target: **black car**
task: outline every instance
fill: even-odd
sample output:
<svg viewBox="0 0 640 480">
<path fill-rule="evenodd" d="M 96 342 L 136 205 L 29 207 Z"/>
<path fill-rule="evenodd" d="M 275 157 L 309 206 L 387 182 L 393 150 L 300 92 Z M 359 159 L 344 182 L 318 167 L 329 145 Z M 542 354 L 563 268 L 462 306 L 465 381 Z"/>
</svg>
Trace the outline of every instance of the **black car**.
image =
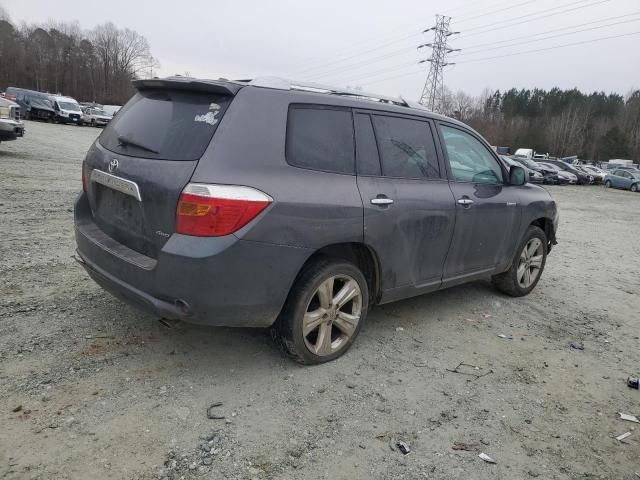
<svg viewBox="0 0 640 480">
<path fill-rule="evenodd" d="M 515 156 L 510 157 L 513 161 L 517 162 L 526 168 L 531 170 L 536 171 L 541 173 L 543 177 L 543 182 L 541 183 L 552 185 L 558 185 L 568 183 L 568 180 L 558 176 L 556 172 L 544 167 L 536 162 L 525 157 Z"/>
<path fill-rule="evenodd" d="M 563 161 L 559 160 L 545 160 L 546 163 L 549 163 L 554 165 L 560 169 L 571 173 L 577 176 L 578 179 L 577 182 L 578 185 L 586 185 L 594 183 L 594 177 L 579 170 Z"/>
</svg>

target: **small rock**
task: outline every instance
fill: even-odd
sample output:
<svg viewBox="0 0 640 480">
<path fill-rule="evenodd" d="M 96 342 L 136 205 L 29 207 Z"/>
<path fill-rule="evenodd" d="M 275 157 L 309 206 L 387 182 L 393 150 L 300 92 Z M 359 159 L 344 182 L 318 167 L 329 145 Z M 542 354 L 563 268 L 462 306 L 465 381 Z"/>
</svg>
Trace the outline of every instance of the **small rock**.
<svg viewBox="0 0 640 480">
<path fill-rule="evenodd" d="M 530 476 L 536 478 L 534 477 L 539 477 L 540 473 L 536 470 L 530 470 L 526 473 Z"/>
<path fill-rule="evenodd" d="M 202 459 L 203 466 L 204 465 L 211 465 L 213 461 L 214 460 L 210 457 L 206 457 Z"/>
<path fill-rule="evenodd" d="M 325 388 L 327 387 L 322 386 L 317 389 L 317 393 L 325 393 L 327 389 Z"/>
<path fill-rule="evenodd" d="M 356 388 L 356 384 L 351 382 L 349 382 L 346 384 L 347 388 L 351 389 L 355 389 Z"/>
</svg>

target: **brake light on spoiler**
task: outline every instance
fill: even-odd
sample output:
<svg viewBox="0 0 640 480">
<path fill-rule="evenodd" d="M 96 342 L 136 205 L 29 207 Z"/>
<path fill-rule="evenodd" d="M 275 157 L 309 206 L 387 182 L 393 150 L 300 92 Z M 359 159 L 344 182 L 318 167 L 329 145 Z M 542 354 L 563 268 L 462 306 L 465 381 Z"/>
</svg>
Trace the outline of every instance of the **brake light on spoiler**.
<svg viewBox="0 0 640 480">
<path fill-rule="evenodd" d="M 240 229 L 252 220 L 270 204 L 274 201 L 270 196 L 254 188 L 243 186 L 190 183 L 184 189 L 178 202 L 176 217 L 176 233 L 204 237 L 222 236 L 230 234 Z"/>
</svg>

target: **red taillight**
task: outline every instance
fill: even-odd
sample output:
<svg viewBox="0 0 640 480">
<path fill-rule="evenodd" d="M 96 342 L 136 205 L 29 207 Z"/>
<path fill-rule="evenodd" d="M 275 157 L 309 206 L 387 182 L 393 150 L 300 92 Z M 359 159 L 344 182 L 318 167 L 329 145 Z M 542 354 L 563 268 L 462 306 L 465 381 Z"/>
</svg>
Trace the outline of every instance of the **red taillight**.
<svg viewBox="0 0 640 480">
<path fill-rule="evenodd" d="M 82 187 L 84 192 L 86 193 L 87 191 L 87 181 L 85 169 L 86 169 L 86 165 L 84 160 L 83 159 L 81 168 L 82 170 L 82 174 L 81 172 L 82 178 Z"/>
<path fill-rule="evenodd" d="M 181 195 L 178 203 L 176 215 L 176 233 L 195 236 L 221 236 L 233 233 L 251 221 L 274 200 L 261 191 L 244 186 L 199 184 L 193 183 L 187 185 Z"/>
</svg>

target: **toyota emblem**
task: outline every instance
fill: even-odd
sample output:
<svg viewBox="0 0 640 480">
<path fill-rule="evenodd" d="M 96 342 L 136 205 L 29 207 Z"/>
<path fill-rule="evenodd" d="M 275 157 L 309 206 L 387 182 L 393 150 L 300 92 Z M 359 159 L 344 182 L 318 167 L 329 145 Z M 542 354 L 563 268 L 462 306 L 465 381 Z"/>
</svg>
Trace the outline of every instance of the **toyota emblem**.
<svg viewBox="0 0 640 480">
<path fill-rule="evenodd" d="M 108 170 L 109 172 L 113 172 L 118 169 L 119 165 L 119 161 L 116 159 L 112 159 L 109 164 L 108 166 Z"/>
</svg>

